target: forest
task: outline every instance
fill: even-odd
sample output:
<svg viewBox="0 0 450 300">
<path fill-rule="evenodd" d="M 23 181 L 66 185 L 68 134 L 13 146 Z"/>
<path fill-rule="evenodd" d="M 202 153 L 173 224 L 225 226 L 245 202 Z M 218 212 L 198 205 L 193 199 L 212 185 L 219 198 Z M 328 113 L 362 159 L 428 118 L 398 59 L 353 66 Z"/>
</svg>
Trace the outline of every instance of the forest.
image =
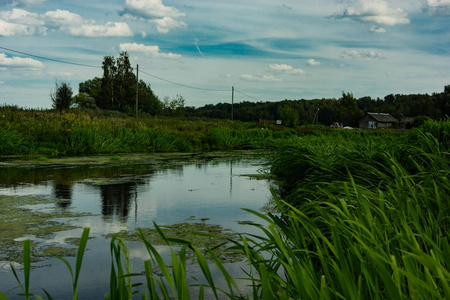
<svg viewBox="0 0 450 300">
<path fill-rule="evenodd" d="M 319 124 L 330 125 L 336 122 L 351 126 L 358 126 L 358 121 L 366 112 L 389 113 L 399 121 L 404 117 L 413 117 L 424 116 L 436 120 L 443 119 L 450 114 L 450 85 L 446 85 L 442 93 L 424 94 L 395 95 L 391 94 L 381 98 L 374 99 L 368 96 L 357 99 L 350 93 L 343 92 L 339 99 L 286 100 L 275 102 L 248 102 L 234 103 L 233 108 L 234 119 L 242 121 L 277 120 L 285 120 L 290 115 L 294 114 L 292 125 L 306 125 L 318 122 Z M 197 108 L 191 107 L 185 108 L 185 116 L 197 116 L 213 118 L 230 118 L 232 107 L 231 103 L 218 103 Z"/>
</svg>

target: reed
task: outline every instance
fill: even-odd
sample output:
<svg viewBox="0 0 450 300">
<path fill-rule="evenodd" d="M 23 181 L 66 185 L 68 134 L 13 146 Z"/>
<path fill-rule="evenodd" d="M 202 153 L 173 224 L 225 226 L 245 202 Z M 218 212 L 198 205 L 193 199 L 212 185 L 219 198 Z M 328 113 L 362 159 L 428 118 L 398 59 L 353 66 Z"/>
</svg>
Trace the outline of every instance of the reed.
<svg viewBox="0 0 450 300">
<path fill-rule="evenodd" d="M 346 133 L 333 139 L 321 134 L 293 138 L 291 147 L 277 149 L 272 160 L 272 170 L 288 184 L 289 193 L 282 197 L 272 192 L 278 211 L 268 214 L 247 210 L 260 218 L 264 225 L 252 224 L 262 230 L 262 234 L 242 235 L 241 240 L 230 240 L 229 251 L 242 251 L 248 264 L 244 280 L 253 288 L 250 294 L 241 293 L 237 280 L 233 279 L 211 248 L 205 254 L 188 241 L 168 238 L 155 223 L 155 228 L 167 243 L 174 242 L 182 245 L 177 253 L 172 250 L 170 259 L 165 260 L 141 232 L 140 236 L 151 258 L 144 262 L 145 274 L 134 274 L 128 261 L 127 248 L 118 235 L 111 240 L 112 267 L 109 299 L 128 299 L 137 292 L 142 298 L 159 299 L 189 299 L 195 292 L 199 299 L 205 299 L 207 288 L 213 298 L 255 299 L 450 299 L 450 217 L 449 151 L 445 141 L 447 124 L 431 124 L 413 132 L 401 139 L 388 134 L 380 136 Z M 193 252 L 204 278 L 188 285 L 187 251 Z M 213 267 L 219 270 L 226 282 L 227 289 L 221 290 L 211 272 Z M 29 280 L 25 279 L 24 284 L 19 283 L 23 297 L 29 296 Z M 144 276 L 143 282 L 133 283 L 134 279 Z M 159 269 L 162 275 L 154 274 L 155 267 Z M 5 294 L 0 294 L 1 299 L 6 299 Z M 215 263 L 208 263 L 207 256 Z M 74 298 L 78 289 L 74 288 Z"/>
<path fill-rule="evenodd" d="M 216 150 L 247 149 L 256 149 L 269 148 L 279 140 L 295 135 L 295 131 L 289 130 L 262 130 L 257 123 L 247 123 L 207 119 L 161 119 L 146 117 L 137 119 L 117 113 L 100 112 L 73 110 L 62 114 L 49 111 L 27 111 L 5 107 L 0 107 L 0 116 L 3 112 L 6 116 L 0 119 L 0 155 L 19 154 L 32 154 L 49 156 L 64 155 L 75 156 L 79 155 L 148 152 L 186 152 Z"/>
</svg>

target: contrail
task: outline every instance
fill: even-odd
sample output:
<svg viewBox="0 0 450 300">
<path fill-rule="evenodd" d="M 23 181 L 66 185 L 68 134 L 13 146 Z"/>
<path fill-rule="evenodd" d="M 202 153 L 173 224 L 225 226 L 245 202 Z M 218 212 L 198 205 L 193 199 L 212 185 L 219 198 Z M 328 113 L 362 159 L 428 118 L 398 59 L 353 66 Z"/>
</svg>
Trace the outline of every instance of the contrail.
<svg viewBox="0 0 450 300">
<path fill-rule="evenodd" d="M 204 55 L 201 51 L 198 45 L 198 39 L 195 39 L 194 43 L 198 51 L 203 58 Z"/>
</svg>

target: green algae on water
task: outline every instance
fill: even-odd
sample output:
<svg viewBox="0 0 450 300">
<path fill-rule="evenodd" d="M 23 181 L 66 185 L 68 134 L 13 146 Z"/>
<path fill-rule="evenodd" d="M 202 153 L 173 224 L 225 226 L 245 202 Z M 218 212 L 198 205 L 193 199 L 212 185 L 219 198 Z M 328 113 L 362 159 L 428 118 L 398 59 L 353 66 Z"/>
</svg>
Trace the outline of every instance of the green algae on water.
<svg viewBox="0 0 450 300">
<path fill-rule="evenodd" d="M 231 245 L 230 240 L 239 240 L 239 234 L 229 229 L 225 229 L 219 225 L 209 224 L 205 222 L 210 218 L 202 218 L 198 219 L 192 216 L 185 222 L 169 225 L 159 226 L 159 227 L 167 239 L 176 239 L 185 241 L 190 243 L 194 246 L 204 251 L 208 248 L 213 250 L 213 251 L 223 263 L 230 262 L 235 262 L 244 259 L 243 253 L 225 249 Z M 153 245 L 166 245 L 170 246 L 179 245 L 183 243 L 171 242 L 168 245 L 155 228 L 139 228 L 135 230 L 123 231 L 118 234 L 125 240 L 132 241 L 141 241 L 137 231 L 141 230 L 146 240 Z M 195 255 L 192 254 L 187 256 L 193 259 Z M 105 237 L 110 238 L 114 234 L 109 234 Z"/>
<path fill-rule="evenodd" d="M 42 241 L 51 237 L 58 232 L 70 230 L 77 227 L 59 222 L 58 219 L 65 218 L 74 218 L 90 215 L 88 214 L 73 213 L 68 210 L 62 210 L 57 208 L 58 199 L 52 199 L 41 196 L 16 196 L 0 195 L 0 214 L 3 216 L 0 219 L 0 250 L 0 260 L 4 260 L 21 262 L 22 258 L 22 240 L 27 239 L 32 239 L 32 260 L 36 261 L 55 256 L 70 256 L 76 254 L 76 248 L 68 245 L 60 245 L 46 244 Z"/>
</svg>

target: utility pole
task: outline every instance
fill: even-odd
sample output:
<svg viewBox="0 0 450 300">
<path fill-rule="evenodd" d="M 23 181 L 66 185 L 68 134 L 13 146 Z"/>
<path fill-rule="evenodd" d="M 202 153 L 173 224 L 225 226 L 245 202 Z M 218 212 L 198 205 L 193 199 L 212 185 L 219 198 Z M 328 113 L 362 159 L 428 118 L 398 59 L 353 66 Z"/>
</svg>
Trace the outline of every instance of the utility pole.
<svg viewBox="0 0 450 300">
<path fill-rule="evenodd" d="M 317 108 L 317 128 L 320 126 L 318 125 L 319 123 L 319 108 Z"/>
<path fill-rule="evenodd" d="M 135 107 L 136 105 L 136 110 L 135 115 L 136 113 L 136 118 L 138 118 L 138 86 L 139 82 L 138 73 L 138 65 L 137 63 L 136 72 L 136 103 Z"/>
<path fill-rule="evenodd" d="M 232 86 L 232 97 L 231 106 L 232 104 L 231 109 L 231 120 L 234 120 L 234 112 L 233 108 L 234 102 L 234 86 Z"/>
</svg>

